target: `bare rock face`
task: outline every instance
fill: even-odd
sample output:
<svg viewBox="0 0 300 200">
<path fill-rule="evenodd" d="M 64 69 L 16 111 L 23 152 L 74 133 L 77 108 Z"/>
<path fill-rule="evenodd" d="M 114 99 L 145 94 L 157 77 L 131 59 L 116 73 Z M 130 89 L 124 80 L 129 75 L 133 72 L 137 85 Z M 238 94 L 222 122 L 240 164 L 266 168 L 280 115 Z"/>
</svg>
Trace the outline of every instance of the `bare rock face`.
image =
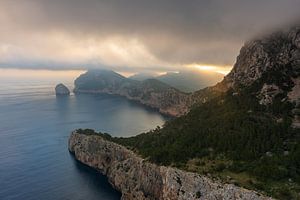
<svg viewBox="0 0 300 200">
<path fill-rule="evenodd" d="M 70 90 L 63 84 L 62 83 L 58 84 L 55 88 L 56 95 L 69 95 L 70 94 Z"/>
<path fill-rule="evenodd" d="M 256 84 L 256 92 L 258 100 L 261 105 L 269 105 L 273 103 L 273 99 L 279 94 L 285 96 L 282 100 L 286 99 L 299 105 L 300 93 L 300 29 L 300 25 L 283 30 L 246 42 L 244 46 L 242 47 L 231 72 L 219 83 L 214 86 L 196 92 L 191 95 L 191 104 L 198 102 L 206 102 L 209 95 L 223 93 L 231 89 L 238 91 L 246 87 L 252 86 Z M 297 120 L 300 117 L 296 116 Z"/>
<path fill-rule="evenodd" d="M 241 48 L 240 53 L 232 70 L 225 78 L 225 82 L 230 86 L 234 87 L 250 85 L 260 78 L 266 73 L 270 73 L 273 71 L 280 71 L 284 75 L 288 75 L 291 79 L 291 76 L 299 76 L 300 70 L 300 26 L 296 26 L 286 30 L 279 31 L 261 38 L 253 40 L 248 42 Z"/>
<path fill-rule="evenodd" d="M 295 104 L 295 108 L 292 111 L 292 112 L 294 115 L 294 119 L 292 125 L 293 127 L 298 128 L 300 127 L 300 94 L 300 77 L 293 79 L 294 86 L 293 86 L 292 90 L 288 93 L 288 97 L 289 101 L 290 101 Z"/>
<path fill-rule="evenodd" d="M 259 103 L 262 105 L 268 105 L 272 103 L 273 102 L 273 98 L 280 93 L 281 93 L 281 91 L 278 86 L 273 84 L 269 85 L 268 84 L 264 84 L 258 96 L 256 96 L 260 99 Z"/>
<path fill-rule="evenodd" d="M 271 105 L 276 97 L 277 96 L 281 95 L 281 102 L 285 102 L 287 100 L 295 105 L 294 109 L 291 111 L 294 116 L 293 127 L 300 127 L 300 114 L 299 110 L 300 94 L 300 26 L 294 26 L 294 27 L 274 33 L 258 39 L 247 42 L 242 48 L 235 64 L 232 70 L 219 85 L 236 90 L 256 84 L 257 89 L 256 92 L 259 103 L 266 106 Z"/>
<path fill-rule="evenodd" d="M 222 81 L 214 86 L 210 87 L 191 93 L 183 93 L 168 85 L 156 80 L 137 81 L 129 79 L 111 71 L 90 71 L 82 75 L 75 80 L 75 92 L 80 93 L 100 93 L 117 94 L 159 110 L 162 113 L 178 117 L 187 113 L 195 103 L 205 103 L 210 99 L 231 89 L 237 90 L 251 85 L 261 80 L 262 82 L 257 90 L 258 101 L 263 105 L 268 105 L 272 103 L 276 94 L 289 92 L 293 86 L 295 86 L 291 94 L 293 99 L 299 99 L 299 89 L 297 80 L 300 75 L 300 26 L 295 26 L 292 28 L 280 31 L 248 42 L 241 48 L 240 53 L 232 70 Z M 275 86 L 277 91 L 270 92 Z"/>
<path fill-rule="evenodd" d="M 109 182 L 118 190 L 122 193 L 122 199 L 127 200 L 150 200 L 154 199 L 161 200 L 191 200 L 195 199 L 208 200 L 227 200 L 231 199 L 264 200 L 271 199 L 255 192 L 238 187 L 231 184 L 223 184 L 213 181 L 206 177 L 193 173 L 185 172 L 181 170 L 169 167 L 159 166 L 151 164 L 124 147 L 104 139 L 100 136 L 95 134 L 91 135 L 83 134 L 73 131 L 69 139 L 69 151 L 72 152 L 77 160 L 101 172 L 108 177 Z"/>
<path fill-rule="evenodd" d="M 294 78 L 292 79 L 294 84 L 292 90 L 288 93 L 288 97 L 290 101 L 295 103 L 297 106 L 300 105 L 300 77 L 296 78 Z"/>
</svg>

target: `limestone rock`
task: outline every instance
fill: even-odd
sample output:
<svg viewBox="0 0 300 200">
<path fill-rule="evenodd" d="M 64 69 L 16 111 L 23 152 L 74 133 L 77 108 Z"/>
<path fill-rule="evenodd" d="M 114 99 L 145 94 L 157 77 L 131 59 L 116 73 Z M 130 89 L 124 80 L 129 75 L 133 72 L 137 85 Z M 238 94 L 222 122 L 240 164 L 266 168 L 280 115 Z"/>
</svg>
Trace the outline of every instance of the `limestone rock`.
<svg viewBox="0 0 300 200">
<path fill-rule="evenodd" d="M 290 101 L 296 103 L 296 105 L 300 105 L 300 77 L 296 78 L 293 78 L 292 80 L 294 84 L 293 88 L 292 89 L 288 94 L 288 97 Z"/>
<path fill-rule="evenodd" d="M 102 93 L 119 95 L 153 108 L 164 114 L 178 117 L 188 113 L 195 104 L 202 104 L 230 90 L 233 90 L 232 96 L 239 96 L 239 91 L 246 87 L 256 86 L 253 92 L 261 105 L 272 106 L 275 97 L 280 93 L 281 103 L 288 101 L 295 103 L 292 114 L 294 119 L 292 127 L 300 127 L 299 105 L 300 97 L 300 26 L 294 26 L 294 27 L 246 42 L 244 46 L 242 47 L 232 70 L 222 81 L 214 86 L 205 88 L 201 90 L 191 93 L 184 93 L 160 81 L 152 79 L 148 79 L 144 81 L 138 81 L 129 79 L 112 71 L 106 70 L 93 70 L 83 74 L 75 80 L 75 93 Z"/>
<path fill-rule="evenodd" d="M 63 84 L 62 83 L 58 84 L 55 88 L 56 95 L 69 95 L 70 94 L 70 90 Z"/>
<path fill-rule="evenodd" d="M 138 81 L 129 79 L 111 71 L 90 71 L 77 78 L 75 82 L 75 92 L 80 93 L 104 93 L 120 95 L 148 106 L 157 109 L 162 113 L 178 117 L 187 113 L 194 104 L 200 104 L 208 102 L 211 99 L 231 89 L 234 89 L 234 95 L 238 94 L 239 89 L 256 84 L 260 84 L 256 92 L 258 95 L 258 100 L 262 105 L 271 105 L 276 94 L 271 94 L 269 90 L 286 93 L 290 91 L 289 98 L 292 102 L 299 101 L 300 95 L 299 79 L 300 73 L 300 26 L 294 26 L 294 27 L 276 32 L 247 42 L 241 49 L 236 61 L 231 72 L 219 83 L 214 86 L 205 88 L 201 90 L 191 93 L 184 93 L 179 91 L 172 87 L 157 80 L 149 79 L 145 81 Z M 300 117 L 295 116 L 295 119 Z"/>
<path fill-rule="evenodd" d="M 121 192 L 123 200 L 150 200 L 154 199 L 161 200 L 191 200 L 195 199 L 204 200 L 213 200 L 218 199 L 229 200 L 233 199 L 238 200 L 242 199 L 253 200 L 266 200 L 270 198 L 252 191 L 230 184 L 223 184 L 212 180 L 204 176 L 198 174 L 187 172 L 174 168 L 155 165 L 146 161 L 131 151 L 122 146 L 106 140 L 98 135 L 81 134 L 75 131 L 73 131 L 69 139 L 69 151 L 72 152 L 77 160 L 101 172 L 108 177 L 108 179 L 112 186 Z"/>
<path fill-rule="evenodd" d="M 273 98 L 278 94 L 282 92 L 277 85 L 271 84 L 272 85 L 264 84 L 258 96 L 256 96 L 260 99 L 259 103 L 263 105 L 267 105 L 272 103 L 273 102 Z"/>
<path fill-rule="evenodd" d="M 247 42 L 242 48 L 234 66 L 231 72 L 224 79 L 225 83 L 231 87 L 235 87 L 244 86 L 250 85 L 260 78 L 262 78 L 265 73 L 269 73 L 271 75 L 272 72 L 279 70 L 282 76 L 286 76 L 291 80 L 292 76 L 299 77 L 300 69 L 300 26 L 296 26 L 291 28 L 284 30 L 279 31 L 257 39 Z M 276 79 L 280 79 L 277 76 Z M 290 80 L 285 80 L 289 82 Z"/>
</svg>

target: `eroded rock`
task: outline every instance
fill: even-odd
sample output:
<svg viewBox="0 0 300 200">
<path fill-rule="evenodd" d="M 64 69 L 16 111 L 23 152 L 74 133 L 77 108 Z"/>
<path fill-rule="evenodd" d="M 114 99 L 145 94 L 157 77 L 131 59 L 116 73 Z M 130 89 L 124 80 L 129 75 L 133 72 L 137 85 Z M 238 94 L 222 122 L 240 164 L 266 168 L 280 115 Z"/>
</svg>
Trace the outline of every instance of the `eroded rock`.
<svg viewBox="0 0 300 200">
<path fill-rule="evenodd" d="M 55 88 L 56 95 L 69 95 L 70 94 L 70 90 L 63 84 L 62 83 L 58 84 Z"/>
<path fill-rule="evenodd" d="M 73 131 L 69 139 L 69 151 L 74 153 L 76 159 L 81 162 L 101 172 L 108 177 L 109 182 L 118 190 L 122 193 L 122 200 L 147 200 L 157 199 L 160 200 L 191 200 L 195 199 L 204 200 L 214 200 L 216 199 L 229 200 L 233 199 L 262 200 L 272 199 L 252 191 L 230 184 L 223 184 L 212 180 L 204 176 L 198 174 L 187 172 L 174 168 L 154 165 L 148 162 L 143 159 L 124 147 L 104 139 L 98 135 L 87 135 Z"/>
<path fill-rule="evenodd" d="M 268 105 L 273 103 L 273 98 L 277 95 L 282 92 L 278 86 L 274 84 L 269 84 L 271 85 L 265 84 L 264 84 L 260 92 L 257 97 L 260 99 L 259 102 L 262 105 Z"/>
</svg>

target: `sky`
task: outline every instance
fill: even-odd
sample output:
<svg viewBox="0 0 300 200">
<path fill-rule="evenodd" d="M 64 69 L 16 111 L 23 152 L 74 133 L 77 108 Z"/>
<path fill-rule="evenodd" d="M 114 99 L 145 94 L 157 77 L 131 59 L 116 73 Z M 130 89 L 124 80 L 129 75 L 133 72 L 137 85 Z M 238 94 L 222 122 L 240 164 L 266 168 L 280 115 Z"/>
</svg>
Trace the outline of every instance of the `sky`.
<svg viewBox="0 0 300 200">
<path fill-rule="evenodd" d="M 103 68 L 130 73 L 141 72 L 153 72 L 176 71 L 193 67 L 204 70 L 210 70 L 226 74 L 234 63 L 240 49 L 244 42 L 275 28 L 299 21 L 300 13 L 300 0 L 177 0 L 0 0 L 0 68 L 39 69 L 57 70 Z"/>
</svg>

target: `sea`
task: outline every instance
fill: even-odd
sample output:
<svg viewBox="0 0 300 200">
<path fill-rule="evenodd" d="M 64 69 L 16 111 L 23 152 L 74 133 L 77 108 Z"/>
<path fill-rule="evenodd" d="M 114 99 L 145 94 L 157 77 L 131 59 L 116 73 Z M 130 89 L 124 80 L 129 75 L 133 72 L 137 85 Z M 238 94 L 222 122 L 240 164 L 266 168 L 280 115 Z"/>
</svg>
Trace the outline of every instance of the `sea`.
<svg viewBox="0 0 300 200">
<path fill-rule="evenodd" d="M 156 111 L 139 104 L 118 96 L 85 94 L 65 96 L 56 96 L 54 89 L 55 85 L 62 82 L 72 90 L 74 80 L 81 72 L 61 72 L 37 70 L 12 70 L 0 69 L 0 196 L 0 200 L 107 200 L 120 199 L 121 194 L 110 186 L 106 177 L 75 160 L 73 156 L 68 152 L 68 141 L 71 131 L 78 128 L 89 128 L 108 133 L 113 136 L 124 137 L 130 137 L 162 125 L 167 119 Z"/>
</svg>

